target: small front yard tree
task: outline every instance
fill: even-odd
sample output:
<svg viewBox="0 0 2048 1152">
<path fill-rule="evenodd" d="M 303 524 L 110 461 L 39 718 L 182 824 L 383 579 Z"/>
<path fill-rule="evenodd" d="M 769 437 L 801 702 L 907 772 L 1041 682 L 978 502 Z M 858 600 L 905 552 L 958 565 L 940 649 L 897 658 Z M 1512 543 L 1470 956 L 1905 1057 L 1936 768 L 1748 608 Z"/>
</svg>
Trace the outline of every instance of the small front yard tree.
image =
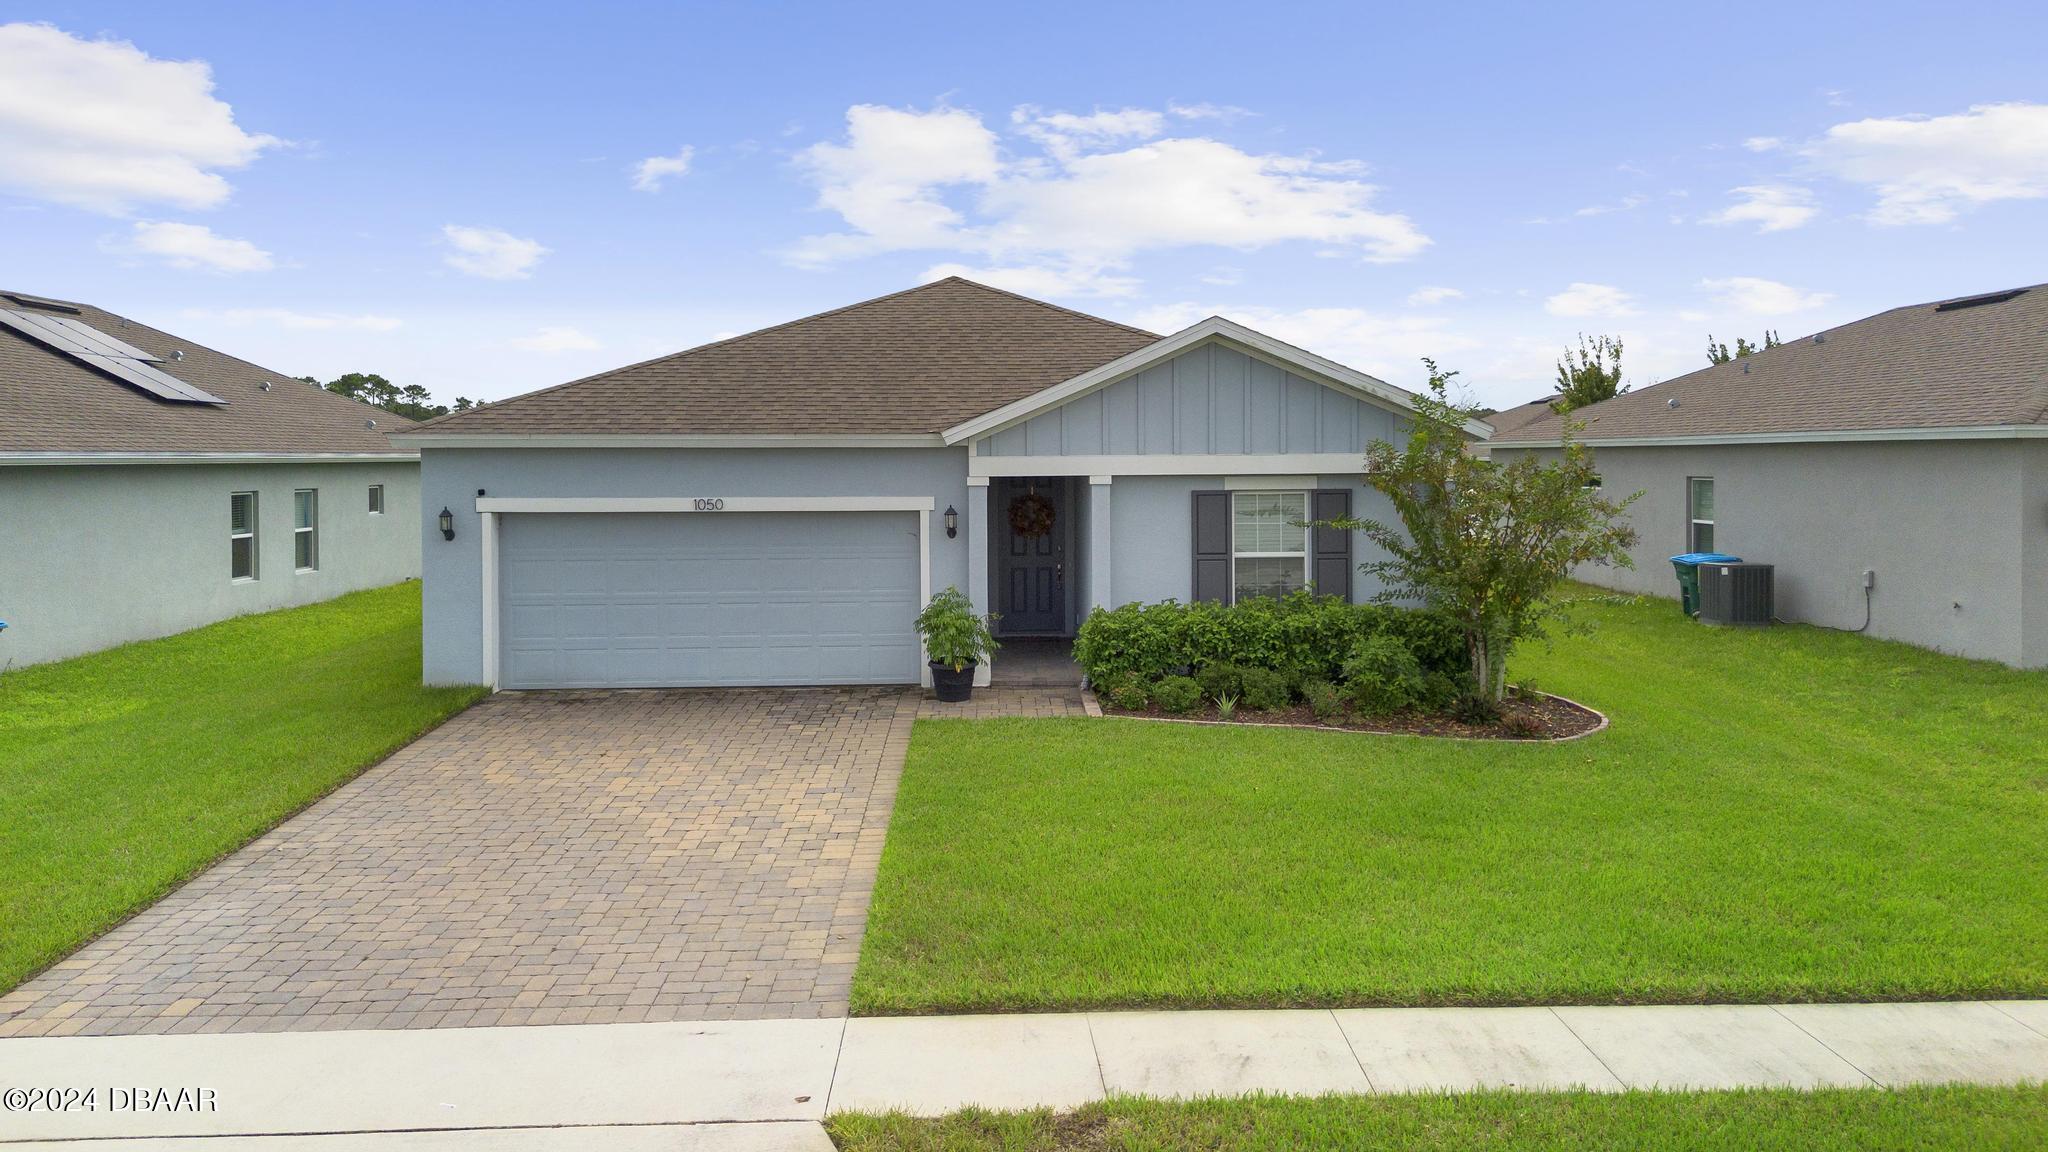
<svg viewBox="0 0 2048 1152">
<path fill-rule="evenodd" d="M 1553 593 L 1574 567 L 1588 563 L 1633 567 L 1628 552 L 1637 535 L 1620 517 L 1635 495 L 1617 502 L 1605 497 L 1590 452 L 1572 438 L 1568 419 L 1560 457 L 1546 462 L 1530 454 L 1507 464 L 1471 455 L 1465 425 L 1477 410 L 1452 401 L 1448 388 L 1455 376 L 1427 358 L 1428 393 L 1418 396 L 1405 447 L 1377 440 L 1368 448 L 1366 484 L 1390 499 L 1400 523 L 1354 518 L 1337 525 L 1363 532 L 1388 558 L 1360 566 L 1382 582 L 1381 601 L 1420 601 L 1457 621 L 1463 628 L 1472 676 L 1481 700 L 1496 704 L 1502 694 L 1506 661 L 1517 642 L 1546 635 L 1545 624 L 1560 614 Z"/>
</svg>

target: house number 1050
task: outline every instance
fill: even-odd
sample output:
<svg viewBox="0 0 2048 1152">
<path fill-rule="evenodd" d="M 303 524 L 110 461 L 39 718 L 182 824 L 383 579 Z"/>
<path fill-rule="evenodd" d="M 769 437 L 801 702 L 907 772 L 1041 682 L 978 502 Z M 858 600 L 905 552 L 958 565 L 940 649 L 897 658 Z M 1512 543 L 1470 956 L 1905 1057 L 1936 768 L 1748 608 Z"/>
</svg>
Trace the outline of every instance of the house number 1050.
<svg viewBox="0 0 2048 1152">
<path fill-rule="evenodd" d="M 698 511 L 724 511 L 724 502 L 722 498 L 699 498 L 693 500 L 693 510 Z"/>
</svg>

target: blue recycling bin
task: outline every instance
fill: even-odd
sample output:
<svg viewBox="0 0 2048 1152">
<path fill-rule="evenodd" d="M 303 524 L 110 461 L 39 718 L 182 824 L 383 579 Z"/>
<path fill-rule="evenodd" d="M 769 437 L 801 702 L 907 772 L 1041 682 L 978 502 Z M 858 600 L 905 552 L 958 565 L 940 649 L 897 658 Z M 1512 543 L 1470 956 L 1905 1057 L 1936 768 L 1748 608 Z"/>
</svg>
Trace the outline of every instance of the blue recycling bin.
<svg viewBox="0 0 2048 1152">
<path fill-rule="evenodd" d="M 1684 614 L 1689 618 L 1697 616 L 1700 604 L 1697 571 L 1698 565 L 1710 563 L 1741 563 L 1741 557 L 1713 552 L 1694 552 L 1677 555 L 1670 558 L 1681 588 L 1681 604 Z"/>
</svg>

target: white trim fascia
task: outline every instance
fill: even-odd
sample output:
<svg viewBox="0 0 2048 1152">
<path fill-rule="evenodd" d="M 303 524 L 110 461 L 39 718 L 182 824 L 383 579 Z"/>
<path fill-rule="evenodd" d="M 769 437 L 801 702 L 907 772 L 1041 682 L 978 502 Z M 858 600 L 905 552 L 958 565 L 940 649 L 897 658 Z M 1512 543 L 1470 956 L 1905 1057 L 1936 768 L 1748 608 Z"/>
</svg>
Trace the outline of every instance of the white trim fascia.
<svg viewBox="0 0 2048 1152">
<path fill-rule="evenodd" d="M 1363 453 L 1267 454 L 1161 454 L 1073 456 L 1001 456 L 969 458 L 970 477 L 1080 475 L 1095 476 L 1168 475 L 1220 475 L 1229 476 L 1363 473 L 1366 469 Z"/>
<path fill-rule="evenodd" d="M 511 448 L 687 448 L 764 449 L 787 448 L 931 448 L 948 446 L 939 434 L 861 435 L 686 435 L 586 434 L 539 435 L 481 434 L 469 435 L 413 433 L 401 435 L 405 443 L 423 447 L 500 449 Z"/>
<path fill-rule="evenodd" d="M 1887 442 L 1924 440 L 1999 439 L 2048 438 L 2048 424 L 1879 429 L 1811 430 L 1691 436 L 1655 436 L 1591 438 L 1575 437 L 1573 442 L 1594 450 L 1606 447 L 1771 444 L 1849 442 Z M 1489 448 L 1560 448 L 1560 440 L 1545 440 L 1506 440 L 1489 443 Z"/>
<path fill-rule="evenodd" d="M 0 452 L 0 466 L 45 465 L 124 465 L 181 463 L 192 464 L 298 464 L 372 462 L 419 462 L 418 452 L 364 453 L 295 453 L 193 452 L 80 453 L 58 452 Z"/>
<path fill-rule="evenodd" d="M 1088 481 L 1091 486 L 1110 486 L 1113 482 L 1113 474 L 1088 475 Z"/>
<path fill-rule="evenodd" d="M 983 475 L 969 475 L 967 478 L 967 485 L 971 488 L 979 487 L 984 488 L 989 486 L 990 477 Z"/>
<path fill-rule="evenodd" d="M 1317 476 L 1298 474 L 1274 474 L 1259 476 L 1225 475 L 1222 486 L 1228 491 L 1291 491 L 1314 490 L 1321 487 Z"/>
<path fill-rule="evenodd" d="M 1109 386 L 1163 360 L 1206 343 L 1229 342 L 1275 366 L 1316 377 L 1327 383 L 1404 412 L 1414 411 L 1414 395 L 1378 379 L 1220 317 L 1212 316 L 1158 341 L 1063 382 L 947 429 L 942 435 L 949 445 L 994 433 L 1096 389 Z M 1482 440 L 1492 435 L 1492 427 L 1481 420 L 1467 420 L 1466 432 Z"/>
<path fill-rule="evenodd" d="M 481 580 L 483 592 L 482 617 L 484 669 L 485 684 L 494 692 L 500 689 L 499 606 L 498 571 L 499 563 L 496 515 L 487 511 L 480 515 Z"/>
<path fill-rule="evenodd" d="M 702 497 L 600 497 L 574 498 L 476 497 L 475 505 L 478 512 L 509 513 L 755 513 L 932 511 L 936 505 L 933 497 L 732 497 L 709 495 Z"/>
</svg>

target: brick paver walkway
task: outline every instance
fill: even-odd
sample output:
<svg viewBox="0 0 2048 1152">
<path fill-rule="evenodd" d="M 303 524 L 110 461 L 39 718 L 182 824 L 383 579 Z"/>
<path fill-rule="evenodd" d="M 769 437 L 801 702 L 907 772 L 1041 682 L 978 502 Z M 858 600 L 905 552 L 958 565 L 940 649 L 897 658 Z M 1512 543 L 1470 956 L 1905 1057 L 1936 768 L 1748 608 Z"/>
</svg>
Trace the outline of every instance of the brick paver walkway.
<svg viewBox="0 0 2048 1152">
<path fill-rule="evenodd" d="M 981 690 L 967 708 L 933 704 L 925 693 L 896 688 L 499 694 L 460 715 L 0 1001 L 0 1036 L 445 1027 L 843 1015 L 903 756 L 917 715 L 1079 715 L 1078 692 Z"/>
</svg>

